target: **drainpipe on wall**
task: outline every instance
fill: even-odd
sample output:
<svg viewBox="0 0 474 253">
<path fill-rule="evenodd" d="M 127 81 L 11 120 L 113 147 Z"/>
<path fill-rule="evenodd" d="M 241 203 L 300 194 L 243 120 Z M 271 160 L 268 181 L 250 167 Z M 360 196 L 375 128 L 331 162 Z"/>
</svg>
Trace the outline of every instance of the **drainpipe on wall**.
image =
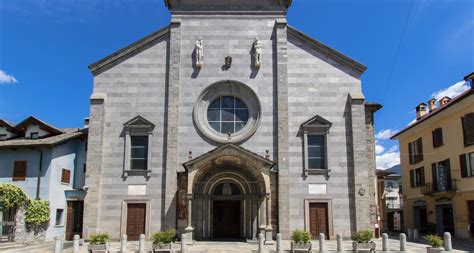
<svg viewBox="0 0 474 253">
<path fill-rule="evenodd" d="M 43 153 L 44 152 L 39 149 L 38 150 L 40 153 L 39 167 L 37 181 L 36 198 L 36 199 L 40 199 L 40 189 L 41 179 L 42 169 Z"/>
</svg>

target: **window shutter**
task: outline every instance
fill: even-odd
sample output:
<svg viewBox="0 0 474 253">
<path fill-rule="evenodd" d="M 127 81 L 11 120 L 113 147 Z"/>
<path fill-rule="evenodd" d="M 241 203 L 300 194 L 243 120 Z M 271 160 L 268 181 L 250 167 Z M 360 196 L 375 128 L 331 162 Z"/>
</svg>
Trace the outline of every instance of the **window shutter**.
<svg viewBox="0 0 474 253">
<path fill-rule="evenodd" d="M 414 176 L 414 170 L 410 170 L 410 185 L 413 189 L 415 187 Z"/>
<path fill-rule="evenodd" d="M 415 162 L 418 162 L 423 161 L 423 151 L 422 138 L 418 138 L 420 139 L 417 139 L 416 143 L 417 147 L 416 146 L 417 154 L 417 158 Z"/>
<path fill-rule="evenodd" d="M 412 143 L 408 143 L 409 157 L 409 164 L 413 164 L 414 163 L 413 158 L 413 147 Z"/>
<path fill-rule="evenodd" d="M 460 161 L 461 177 L 468 177 L 468 172 L 466 154 L 463 154 L 459 156 Z"/>
<path fill-rule="evenodd" d="M 446 159 L 443 163 L 445 167 L 447 178 L 447 185 L 448 189 L 452 189 L 452 180 L 450 166 L 450 160 L 448 159 Z"/>
<path fill-rule="evenodd" d="M 472 113 L 466 114 L 465 116 L 461 118 L 462 120 L 463 132 L 464 138 L 464 142 L 465 146 L 474 145 L 474 112 Z"/>
<path fill-rule="evenodd" d="M 23 181 L 27 178 L 26 177 L 27 161 L 15 161 L 14 164 L 12 181 Z"/>
<path fill-rule="evenodd" d="M 438 179 L 437 181 L 437 168 L 436 163 L 432 163 L 432 178 L 433 190 L 437 191 L 438 187 L 437 186 Z"/>
<path fill-rule="evenodd" d="M 425 178 L 424 171 L 424 167 L 422 167 L 418 170 L 420 170 L 420 186 L 424 186 L 425 184 Z"/>
</svg>

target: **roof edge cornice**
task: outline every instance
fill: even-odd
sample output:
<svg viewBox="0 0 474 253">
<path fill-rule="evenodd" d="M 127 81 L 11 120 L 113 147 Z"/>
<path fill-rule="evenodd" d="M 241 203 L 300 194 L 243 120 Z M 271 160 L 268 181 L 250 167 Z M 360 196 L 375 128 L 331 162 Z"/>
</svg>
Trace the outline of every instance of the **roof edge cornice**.
<svg viewBox="0 0 474 253">
<path fill-rule="evenodd" d="M 132 53 L 138 50 L 152 42 L 168 34 L 169 30 L 169 25 L 168 25 L 154 32 L 135 42 L 107 56 L 96 62 L 91 64 L 88 66 L 91 72 L 95 75 L 99 73 L 101 69 Z"/>
<path fill-rule="evenodd" d="M 359 76 L 363 74 L 367 68 L 366 66 L 362 64 L 332 48 L 316 40 L 293 27 L 288 25 L 288 36 L 292 36 L 300 41 L 305 44 L 308 45 L 316 50 L 324 53 L 337 62 L 345 66 L 350 68 L 356 72 Z"/>
</svg>

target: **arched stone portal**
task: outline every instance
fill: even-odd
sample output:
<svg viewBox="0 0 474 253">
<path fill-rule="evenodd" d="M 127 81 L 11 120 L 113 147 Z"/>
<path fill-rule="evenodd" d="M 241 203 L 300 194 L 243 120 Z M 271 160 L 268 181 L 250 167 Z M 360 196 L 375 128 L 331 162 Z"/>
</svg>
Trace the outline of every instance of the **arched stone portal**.
<svg viewBox="0 0 474 253">
<path fill-rule="evenodd" d="M 267 159 L 233 144 L 227 144 L 185 163 L 187 178 L 187 195 L 188 201 L 187 226 L 185 230 L 189 237 L 198 240 L 221 239 L 255 239 L 258 233 L 264 233 L 267 241 L 272 241 L 271 206 L 270 172 L 275 163 Z"/>
</svg>

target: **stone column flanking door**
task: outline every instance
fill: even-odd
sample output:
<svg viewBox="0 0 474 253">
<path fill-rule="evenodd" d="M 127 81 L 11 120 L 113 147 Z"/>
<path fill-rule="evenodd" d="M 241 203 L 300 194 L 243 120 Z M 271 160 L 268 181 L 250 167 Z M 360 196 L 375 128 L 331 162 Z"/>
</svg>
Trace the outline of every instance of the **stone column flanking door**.
<svg viewBox="0 0 474 253">
<path fill-rule="evenodd" d="M 265 197 L 265 201 L 266 217 L 265 237 L 265 244 L 274 244 L 275 242 L 272 237 L 272 231 L 273 229 L 271 223 L 271 194 L 269 193 L 267 193 Z"/>
<path fill-rule="evenodd" d="M 193 231 L 194 229 L 192 225 L 192 214 L 193 216 L 192 210 L 193 198 L 192 194 L 190 194 L 186 197 L 188 197 L 188 218 L 187 216 L 188 223 L 187 228 L 186 226 L 185 231 L 187 235 L 186 240 L 187 240 L 186 244 L 191 244 L 193 241 Z"/>
</svg>

